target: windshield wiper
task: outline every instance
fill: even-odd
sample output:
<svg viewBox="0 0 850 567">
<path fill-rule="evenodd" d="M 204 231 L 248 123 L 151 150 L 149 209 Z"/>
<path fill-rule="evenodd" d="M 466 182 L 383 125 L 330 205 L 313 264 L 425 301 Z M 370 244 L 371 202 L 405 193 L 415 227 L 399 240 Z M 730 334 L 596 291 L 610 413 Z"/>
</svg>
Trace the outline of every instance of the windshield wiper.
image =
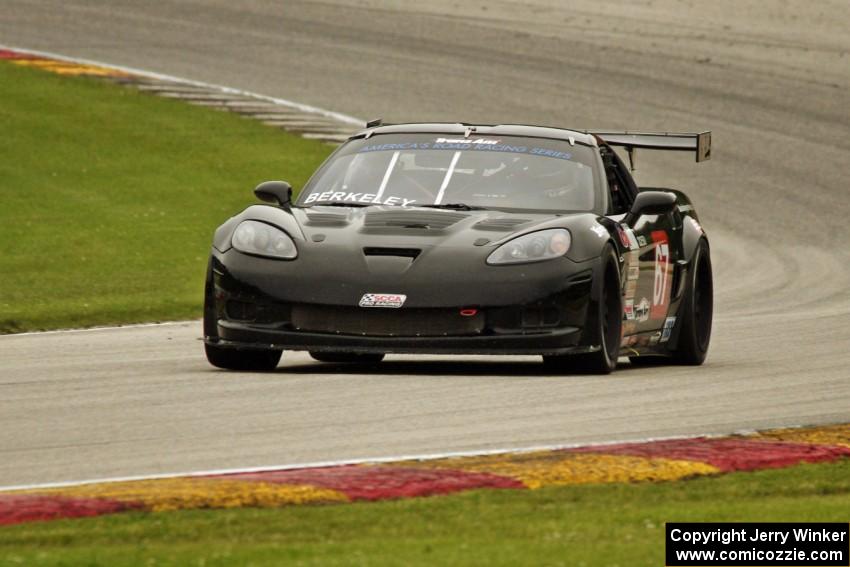
<svg viewBox="0 0 850 567">
<path fill-rule="evenodd" d="M 476 210 L 485 210 L 486 207 L 477 206 L 473 206 L 463 203 L 448 203 L 444 204 L 436 204 L 420 205 L 421 207 L 430 208 L 444 209 L 457 210 L 469 211 Z"/>
</svg>

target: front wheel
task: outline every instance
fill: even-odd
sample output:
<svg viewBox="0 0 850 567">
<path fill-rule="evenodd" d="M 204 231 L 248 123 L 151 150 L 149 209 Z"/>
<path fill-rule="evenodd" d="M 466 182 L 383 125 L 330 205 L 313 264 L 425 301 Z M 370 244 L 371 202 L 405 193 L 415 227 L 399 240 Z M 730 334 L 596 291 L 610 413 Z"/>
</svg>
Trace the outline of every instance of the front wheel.
<svg viewBox="0 0 850 567">
<path fill-rule="evenodd" d="M 595 352 L 573 355 L 544 356 L 544 363 L 557 369 L 577 373 L 600 374 L 609 374 L 616 368 L 620 349 L 622 317 L 623 315 L 620 288 L 620 278 L 616 255 L 609 244 L 602 256 L 604 262 L 601 272 L 601 286 L 598 300 L 591 303 L 587 324 L 589 331 L 587 344 L 597 344 L 600 348 Z"/>
<path fill-rule="evenodd" d="M 205 355 L 210 364 L 219 368 L 231 370 L 254 371 L 270 371 L 276 368 L 282 356 L 282 350 L 239 350 L 232 348 L 227 348 L 205 342 Z M 212 260 L 208 266 L 206 280 L 203 319 L 204 338 L 214 342 L 218 340 L 213 276 L 212 269 Z"/>
<path fill-rule="evenodd" d="M 381 362 L 385 355 L 381 353 L 358 353 L 336 352 L 309 351 L 311 357 L 320 362 L 337 363 L 349 363 L 372 364 Z"/>
<path fill-rule="evenodd" d="M 231 370 L 254 371 L 272 371 L 277 367 L 282 355 L 282 350 L 239 350 L 232 348 L 225 348 L 214 345 L 205 344 L 205 353 L 209 363 L 216 367 Z"/>
</svg>

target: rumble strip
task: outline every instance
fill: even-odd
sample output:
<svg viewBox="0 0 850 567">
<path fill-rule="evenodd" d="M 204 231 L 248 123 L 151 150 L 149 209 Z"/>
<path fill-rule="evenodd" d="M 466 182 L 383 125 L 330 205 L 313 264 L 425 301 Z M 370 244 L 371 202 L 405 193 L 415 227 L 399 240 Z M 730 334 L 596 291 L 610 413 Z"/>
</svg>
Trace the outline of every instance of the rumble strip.
<svg viewBox="0 0 850 567">
<path fill-rule="evenodd" d="M 0 526 L 34 521 L 95 516 L 126 511 L 158 512 L 185 509 L 251 507 L 275 507 L 318 503 L 329 504 L 438 495 L 476 489 L 536 489 L 541 487 L 573 484 L 674 481 L 693 477 L 791 466 L 801 463 L 829 462 L 850 457 L 850 425 L 770 430 L 753 434 L 722 437 L 701 437 L 598 445 L 546 450 L 532 450 L 475 455 L 357 463 L 202 473 L 177 476 L 88 482 L 17 489 L 0 489 Z"/>
</svg>

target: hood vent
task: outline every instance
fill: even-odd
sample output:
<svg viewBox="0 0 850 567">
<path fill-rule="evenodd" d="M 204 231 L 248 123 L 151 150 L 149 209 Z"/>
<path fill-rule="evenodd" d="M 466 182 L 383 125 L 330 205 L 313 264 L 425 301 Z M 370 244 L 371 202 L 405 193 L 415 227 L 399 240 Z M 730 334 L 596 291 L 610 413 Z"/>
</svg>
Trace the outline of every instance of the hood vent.
<svg viewBox="0 0 850 567">
<path fill-rule="evenodd" d="M 345 226 L 348 222 L 348 213 L 322 212 L 307 212 L 307 221 L 310 225 L 333 226 Z"/>
<path fill-rule="evenodd" d="M 513 230 L 520 225 L 530 222 L 530 219 L 521 219 L 510 217 L 498 217 L 500 218 L 495 218 L 483 220 L 473 225 L 473 228 L 480 230 L 493 231 L 509 231 Z"/>
<path fill-rule="evenodd" d="M 468 215 L 454 212 L 406 211 L 380 211 L 367 213 L 364 220 L 364 227 L 369 228 L 406 228 L 439 230 L 447 228 L 468 217 Z"/>
<path fill-rule="evenodd" d="M 366 247 L 362 249 L 365 256 L 386 256 L 410 258 L 412 260 L 416 258 L 421 253 L 421 249 L 409 248 L 376 247 L 375 247 Z"/>
</svg>

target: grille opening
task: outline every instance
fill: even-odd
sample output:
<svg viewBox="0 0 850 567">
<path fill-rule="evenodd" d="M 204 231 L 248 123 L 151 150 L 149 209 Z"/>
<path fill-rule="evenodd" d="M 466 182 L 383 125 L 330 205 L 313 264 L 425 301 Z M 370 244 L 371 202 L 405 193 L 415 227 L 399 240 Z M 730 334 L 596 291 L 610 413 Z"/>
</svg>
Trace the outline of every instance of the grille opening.
<svg viewBox="0 0 850 567">
<path fill-rule="evenodd" d="M 242 321 L 253 321 L 257 315 L 257 308 L 255 304 L 247 302 L 235 300 L 228 300 L 226 303 L 226 314 L 228 319 Z"/>
<path fill-rule="evenodd" d="M 272 303 L 258 303 L 251 301 L 246 301 L 235 299 L 228 299 L 225 304 L 225 315 L 227 319 L 234 321 L 268 324 L 283 324 L 289 321 L 290 317 L 290 309 L 289 305 Z"/>
<path fill-rule="evenodd" d="M 412 337 L 477 335 L 483 333 L 485 326 L 485 314 L 479 311 L 475 316 L 464 317 L 460 315 L 457 308 L 403 308 L 397 309 L 318 305 L 312 304 L 295 304 L 292 313 L 292 324 L 295 329 L 300 331 L 369 336 L 383 336 Z"/>
<path fill-rule="evenodd" d="M 410 248 L 375 247 L 364 247 L 363 250 L 364 255 L 369 256 L 386 256 L 403 257 L 413 259 L 417 258 L 422 249 Z"/>
<path fill-rule="evenodd" d="M 539 304 L 523 306 L 521 316 L 521 324 L 523 328 L 557 327 L 561 321 L 561 312 L 557 305 L 551 304 Z"/>
</svg>

